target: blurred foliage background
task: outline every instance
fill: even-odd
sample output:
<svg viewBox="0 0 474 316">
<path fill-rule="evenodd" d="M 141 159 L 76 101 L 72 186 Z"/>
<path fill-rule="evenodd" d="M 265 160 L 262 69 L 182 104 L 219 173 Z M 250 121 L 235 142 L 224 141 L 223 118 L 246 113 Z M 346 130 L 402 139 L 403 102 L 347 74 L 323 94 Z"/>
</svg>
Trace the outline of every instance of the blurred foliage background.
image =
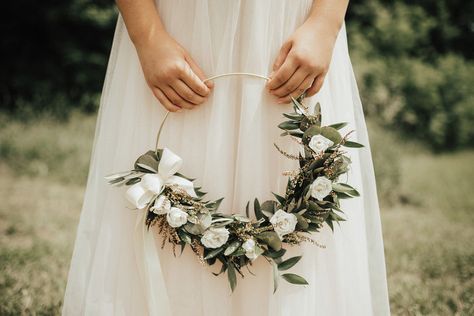
<svg viewBox="0 0 474 316">
<path fill-rule="evenodd" d="M 393 315 L 474 315 L 474 250 L 471 245 L 474 238 L 474 198 L 472 194 L 474 187 L 474 91 L 474 1 L 418 0 L 413 1 L 361 0 L 350 4 L 346 21 L 351 55 L 367 119 L 381 205 L 391 305 Z M 88 168 L 97 110 L 117 15 L 113 2 L 102 0 L 45 0 L 40 2 L 18 0 L 0 3 L 3 20 L 0 30 L 3 56 L 0 60 L 0 198 L 0 300 L 0 315 L 59 315 Z"/>
</svg>

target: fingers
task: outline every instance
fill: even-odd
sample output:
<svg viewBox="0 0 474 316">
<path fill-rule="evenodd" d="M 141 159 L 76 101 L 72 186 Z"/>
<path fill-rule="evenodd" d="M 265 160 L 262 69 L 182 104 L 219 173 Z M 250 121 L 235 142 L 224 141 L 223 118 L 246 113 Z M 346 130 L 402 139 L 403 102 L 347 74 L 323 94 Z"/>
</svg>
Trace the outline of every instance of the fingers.
<svg viewBox="0 0 474 316">
<path fill-rule="evenodd" d="M 156 88 L 152 88 L 152 91 L 154 95 L 158 100 L 168 111 L 173 112 L 179 111 L 181 108 L 181 107 L 174 105 L 160 89 L 155 87 Z"/>
<path fill-rule="evenodd" d="M 318 92 L 319 92 L 323 84 L 325 76 L 325 74 L 321 74 L 315 79 L 311 86 L 306 92 L 306 96 L 309 97 L 310 97 L 314 95 Z"/>
<path fill-rule="evenodd" d="M 204 97 L 196 93 L 187 86 L 183 81 L 178 79 L 171 84 L 170 85 L 173 89 L 180 97 L 180 98 L 185 100 L 196 105 L 203 103 L 206 99 Z"/>
<path fill-rule="evenodd" d="M 293 92 L 299 87 L 308 75 L 307 72 L 300 67 L 296 71 L 288 80 L 287 82 L 279 87 L 270 91 L 272 94 L 280 98 L 284 97 Z M 309 85 L 305 88 L 309 87 Z"/>
<path fill-rule="evenodd" d="M 185 55 L 185 59 L 189 65 L 194 74 L 202 81 L 203 81 L 207 78 L 206 77 L 203 71 L 194 60 L 190 55 Z M 214 87 L 214 83 L 211 81 L 205 81 L 207 82 L 202 82 L 208 87 L 206 88 L 211 89 Z"/>
<path fill-rule="evenodd" d="M 161 87 L 162 92 L 166 95 L 167 99 L 171 101 L 172 104 L 181 108 L 188 109 L 193 109 L 196 105 L 187 101 L 187 100 L 183 99 L 182 96 L 177 93 L 172 86 L 166 86 L 162 88 Z"/>
<path fill-rule="evenodd" d="M 282 65 L 276 72 L 273 78 L 267 82 L 267 87 L 270 91 L 280 87 L 281 86 L 288 81 L 288 80 L 296 71 L 298 67 L 297 66 L 291 58 L 287 58 Z"/>
<path fill-rule="evenodd" d="M 282 97 L 281 97 L 277 99 L 277 103 L 290 103 L 291 101 L 291 97 L 292 97 L 296 98 L 309 89 L 314 81 L 314 79 L 312 75 L 307 75 L 306 77 L 300 85 L 295 89 L 291 92 Z"/>
</svg>

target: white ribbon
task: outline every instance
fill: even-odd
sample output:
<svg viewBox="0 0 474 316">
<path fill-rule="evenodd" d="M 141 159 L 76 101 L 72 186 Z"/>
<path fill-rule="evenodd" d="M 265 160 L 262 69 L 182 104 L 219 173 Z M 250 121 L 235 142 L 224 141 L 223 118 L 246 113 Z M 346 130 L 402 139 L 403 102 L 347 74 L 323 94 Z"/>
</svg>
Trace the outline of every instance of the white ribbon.
<svg viewBox="0 0 474 316">
<path fill-rule="evenodd" d="M 168 149 L 164 147 L 158 167 L 158 172 L 154 174 L 145 174 L 141 181 L 131 186 L 126 193 L 127 198 L 140 212 L 137 217 L 134 239 L 137 264 L 142 282 L 145 286 L 145 291 L 150 316 L 166 316 L 171 315 L 171 311 L 165 283 L 163 276 L 154 238 L 152 231 L 147 229 L 146 222 L 147 214 L 147 210 L 144 209 L 154 196 L 159 195 L 166 184 L 175 184 L 186 191 L 191 197 L 197 197 L 192 182 L 184 178 L 175 175 L 181 167 L 183 162 L 181 158 Z"/>
<path fill-rule="evenodd" d="M 165 280 L 164 280 L 152 230 L 147 230 L 146 225 L 147 211 L 143 210 L 139 210 L 140 213 L 137 216 L 134 239 L 136 258 L 140 276 L 145 287 L 145 291 L 148 307 L 149 316 L 171 316 L 171 310 L 166 288 Z"/>
<path fill-rule="evenodd" d="M 158 167 L 158 173 L 147 173 L 142 177 L 141 181 L 131 186 L 126 193 L 126 197 L 133 205 L 139 209 L 143 209 L 152 199 L 156 195 L 160 194 L 165 184 L 175 184 L 186 191 L 191 197 L 197 197 L 192 182 L 182 177 L 173 175 L 178 172 L 183 163 L 182 159 L 167 148 L 164 148 L 162 154 Z"/>
</svg>

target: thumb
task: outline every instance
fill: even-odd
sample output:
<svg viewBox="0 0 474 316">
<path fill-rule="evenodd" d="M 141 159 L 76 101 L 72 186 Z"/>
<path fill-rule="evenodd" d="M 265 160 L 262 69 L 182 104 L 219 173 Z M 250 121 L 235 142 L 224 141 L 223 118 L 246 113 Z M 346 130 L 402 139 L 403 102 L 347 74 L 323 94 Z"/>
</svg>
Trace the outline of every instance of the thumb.
<svg viewBox="0 0 474 316">
<path fill-rule="evenodd" d="M 291 41 L 288 41 L 284 43 L 281 48 L 278 55 L 273 64 L 272 71 L 271 75 L 279 69 L 286 59 L 286 58 L 288 54 L 291 49 L 292 45 Z"/>
<path fill-rule="evenodd" d="M 194 73 L 203 81 L 207 78 L 203 71 L 189 54 L 185 54 L 185 59 L 191 68 Z M 211 81 L 207 81 L 203 83 L 210 89 L 212 89 L 214 85 L 215 84 Z"/>
</svg>

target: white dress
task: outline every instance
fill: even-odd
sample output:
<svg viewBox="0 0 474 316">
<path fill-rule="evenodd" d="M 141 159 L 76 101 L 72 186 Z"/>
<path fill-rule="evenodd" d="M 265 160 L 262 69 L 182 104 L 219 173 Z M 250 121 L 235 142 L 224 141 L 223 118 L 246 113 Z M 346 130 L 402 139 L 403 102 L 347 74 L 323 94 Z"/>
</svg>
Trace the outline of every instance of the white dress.
<svg viewBox="0 0 474 316">
<path fill-rule="evenodd" d="M 136 259 L 141 255 L 133 240 L 137 212 L 127 208 L 123 195 L 124 189 L 109 186 L 104 179 L 105 174 L 131 169 L 137 156 L 154 147 L 156 132 L 165 112 L 146 85 L 136 52 L 120 16 L 117 24 L 100 106 L 86 191 L 64 299 L 63 315 L 197 315 L 214 316 L 365 315 L 389 315 L 384 255 L 375 179 L 363 112 L 348 52 L 345 27 L 341 29 L 337 39 L 329 71 L 321 91 L 313 97 L 304 100 L 308 106 L 320 101 L 322 106 L 323 124 L 345 121 L 350 123 L 346 129 L 355 129 L 352 140 L 365 144 L 365 148 L 349 150 L 353 162 L 348 181 L 361 192 L 361 197 L 342 201 L 347 220 L 336 227 L 334 233 L 327 227 L 314 237 L 327 248 L 322 249 L 310 244 L 289 248 L 285 258 L 302 253 L 304 258 L 289 271 L 303 276 L 310 282 L 307 286 L 293 285 L 281 280 L 277 292 L 273 295 L 272 268 L 263 258 L 256 259 L 251 269 L 255 276 L 244 270 L 245 279 L 238 277 L 237 289 L 231 294 L 226 275 L 213 276 L 220 268 L 220 263 L 211 267 L 201 265 L 188 246 L 181 257 L 173 257 L 169 243 L 161 250 L 159 236 L 156 241 L 161 273 L 154 281 L 165 293 L 155 299 L 157 305 L 150 308 L 145 286 L 139 275 L 141 261 Z M 274 141 L 291 153 L 297 145 L 279 136 L 281 131 L 275 126 L 283 120 L 282 113 L 291 111 L 291 105 L 275 103 L 264 87 L 266 81 L 253 77 L 224 77 L 215 80 L 215 87 L 211 97 L 197 109 L 170 114 L 159 143 L 169 148 L 184 159 L 183 174 L 197 179 L 209 199 L 224 198 L 220 211 L 245 213 L 245 204 L 256 197 L 262 201 L 272 198 L 271 192 L 283 193 L 287 179 L 281 172 L 294 168 L 294 162 L 280 155 L 273 146 Z M 313 0 L 157 0 L 157 7 L 167 31 L 185 47 L 208 76 L 231 72 L 249 72 L 267 76 L 282 44 L 307 17 Z"/>
</svg>

